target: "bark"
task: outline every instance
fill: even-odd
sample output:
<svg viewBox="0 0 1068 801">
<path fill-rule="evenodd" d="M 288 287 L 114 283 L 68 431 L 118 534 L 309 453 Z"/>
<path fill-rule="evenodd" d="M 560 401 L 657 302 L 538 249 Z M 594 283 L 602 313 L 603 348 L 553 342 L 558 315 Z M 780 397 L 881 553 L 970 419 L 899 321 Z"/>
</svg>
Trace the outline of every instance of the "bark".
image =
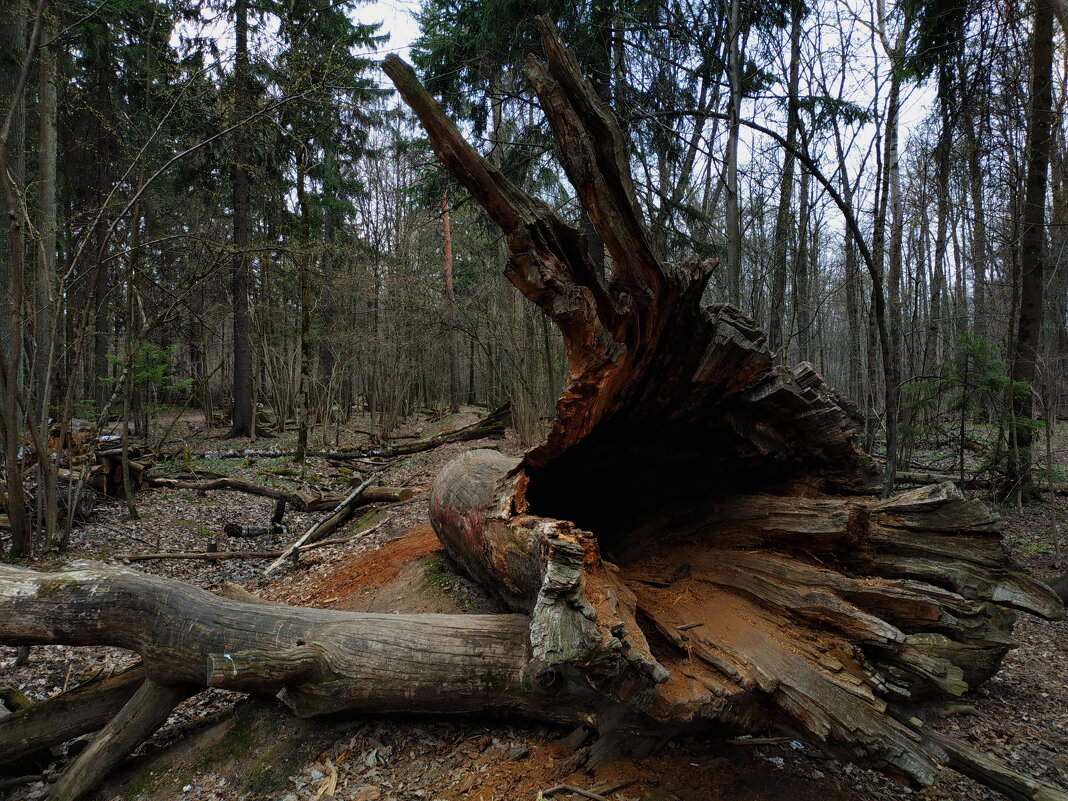
<svg viewBox="0 0 1068 801">
<path fill-rule="evenodd" d="M 301 251 L 299 255 L 300 315 L 300 361 L 296 407 L 298 438 L 294 461 L 303 464 L 306 458 L 309 422 L 311 381 L 310 369 L 311 359 L 311 302 L 309 286 L 312 256 L 311 250 L 310 217 L 306 188 L 306 169 L 307 145 L 302 143 L 297 149 L 297 194 L 300 217 L 300 237 Z"/>
<path fill-rule="evenodd" d="M 368 478 L 355 488 L 337 504 L 328 516 L 312 525 L 303 536 L 286 549 L 264 572 L 268 574 L 276 569 L 287 559 L 296 555 L 299 547 L 319 541 L 336 528 L 350 519 L 360 499 L 370 487 L 374 476 Z"/>
<path fill-rule="evenodd" d="M 783 334 L 784 303 L 787 285 L 787 262 L 794 178 L 795 158 L 790 148 L 795 147 L 800 123 L 798 110 L 799 100 L 801 22 L 805 9 L 801 3 L 794 2 L 791 9 L 790 55 L 787 92 L 787 129 L 786 138 L 789 146 L 784 152 L 784 160 L 774 232 L 772 259 L 772 278 L 768 330 L 769 348 L 780 362 L 785 360 L 783 349 L 788 337 Z"/>
<path fill-rule="evenodd" d="M 1026 197 L 1024 201 L 1020 249 L 1021 262 L 1018 317 L 1012 364 L 1012 379 L 1020 385 L 1012 394 L 1014 448 L 1010 449 L 1007 462 L 1006 489 L 1011 496 L 1020 499 L 1029 499 L 1034 492 L 1031 459 L 1036 371 L 1041 336 L 1046 254 L 1045 212 L 1052 133 L 1052 68 L 1054 53 L 1053 14 L 1049 0 L 1036 0 L 1032 52 Z"/>
<path fill-rule="evenodd" d="M 149 677 L 141 685 L 133 696 L 95 738 L 88 748 L 77 757 L 52 788 L 48 796 L 51 801 L 73 801 L 83 797 L 96 786 L 129 755 L 130 751 L 157 730 L 166 720 L 175 706 L 195 692 L 192 686 L 183 684 L 163 685 Z"/>
<path fill-rule="evenodd" d="M 729 67 L 729 112 L 730 116 L 727 147 L 726 212 L 728 259 L 728 301 L 736 306 L 741 306 L 742 240 L 738 171 L 739 125 L 742 94 L 742 33 L 740 24 L 741 0 L 731 0 L 729 7 L 728 61 Z"/>
<path fill-rule="evenodd" d="M 149 478 L 147 481 L 150 487 L 160 488 L 193 490 L 197 492 L 203 492 L 215 490 L 234 490 L 257 496 L 271 498 L 287 502 L 299 511 L 330 511 L 346 498 L 342 495 L 303 492 L 275 486 L 266 486 L 234 478 L 224 477 L 202 482 L 165 478 Z M 392 503 L 410 499 L 414 491 L 409 488 L 370 486 L 357 500 L 357 505 L 362 505 L 381 502 Z"/>
<path fill-rule="evenodd" d="M 589 701 L 580 702 L 584 691 L 575 687 L 575 694 L 554 674 L 538 679 L 548 666 L 533 660 L 527 640 L 527 619 L 520 615 L 419 615 L 363 614 L 238 601 L 220 597 L 178 581 L 96 563 L 80 563 L 70 571 L 46 574 L 0 564 L 0 637 L 4 642 L 89 644 L 108 644 L 138 652 L 149 675 L 157 684 L 206 686 L 276 695 L 300 717 L 350 710 L 379 713 L 414 711 L 449 714 L 492 711 L 518 713 L 537 719 L 588 724 Z"/>
<path fill-rule="evenodd" d="M 251 437 L 254 425 L 252 395 L 251 340 L 251 319 L 249 307 L 249 289 L 250 257 L 248 251 L 250 232 L 250 208 L 248 167 L 247 163 L 249 139 L 246 126 L 242 125 L 236 129 L 233 141 L 232 189 L 233 193 L 233 249 L 231 271 L 231 288 L 234 314 L 233 325 L 233 411 L 230 437 Z M 235 93 L 233 119 L 237 122 L 247 119 L 251 112 L 252 100 L 252 88 L 249 73 L 248 32 L 248 0 L 235 0 Z"/>
<path fill-rule="evenodd" d="M 18 456 L 21 438 L 19 428 L 19 400 L 23 379 L 23 343 L 22 314 L 24 295 L 23 215 L 20 208 L 24 179 L 25 144 L 26 22 L 27 7 L 23 1 L 8 5 L 8 15 L 0 24 L 0 124 L 0 206 L 4 230 L 0 237 L 0 330 L 0 371 L 3 384 L 0 399 L 4 445 L 5 498 L 4 503 L 11 531 L 11 556 L 25 556 L 32 547 L 30 521 L 26 513 L 21 467 Z"/>
<path fill-rule="evenodd" d="M 959 695 L 990 676 L 1009 647 L 1013 609 L 1055 618 L 1064 614 L 1058 597 L 1014 568 L 1002 549 L 996 518 L 947 483 L 878 499 L 876 468 L 858 446 L 849 416 L 809 364 L 774 367 L 760 332 L 732 306 L 700 306 L 712 263 L 664 264 L 657 259 L 634 198 L 622 134 L 546 20 L 540 21 L 548 62 L 527 67 L 558 144 L 561 162 L 613 260 L 613 278 L 601 280 L 579 230 L 515 186 L 467 144 L 402 61 L 389 56 L 383 66 L 420 119 L 443 163 L 501 227 L 509 250 L 508 278 L 561 327 L 570 368 L 554 425 L 543 442 L 516 459 L 490 450 L 469 451 L 443 469 L 431 493 L 431 521 L 454 560 L 516 613 L 490 616 L 371 615 L 224 600 L 184 584 L 119 568 L 83 564 L 58 575 L 0 566 L 0 643 L 108 644 L 137 651 L 156 687 L 193 685 L 275 694 L 301 716 L 342 711 L 494 712 L 596 727 L 596 758 L 643 753 L 674 733 L 727 724 L 748 729 L 781 726 L 835 755 L 919 784 L 933 783 L 941 765 L 976 762 L 928 737 L 907 706 L 928 697 Z M 975 773 L 994 786 L 1001 770 Z"/>
<path fill-rule="evenodd" d="M 450 218 L 447 190 L 443 190 L 441 203 L 443 234 L 443 266 L 447 312 L 449 367 L 449 388 L 450 410 L 453 414 L 459 411 L 461 389 L 460 372 L 460 352 L 458 312 L 453 279 L 453 254 Z"/>
<path fill-rule="evenodd" d="M 38 752 L 103 727 L 123 707 L 146 678 L 143 667 L 137 666 L 100 680 L 88 682 L 74 689 L 0 718 L 0 765 L 13 765 Z"/>
</svg>

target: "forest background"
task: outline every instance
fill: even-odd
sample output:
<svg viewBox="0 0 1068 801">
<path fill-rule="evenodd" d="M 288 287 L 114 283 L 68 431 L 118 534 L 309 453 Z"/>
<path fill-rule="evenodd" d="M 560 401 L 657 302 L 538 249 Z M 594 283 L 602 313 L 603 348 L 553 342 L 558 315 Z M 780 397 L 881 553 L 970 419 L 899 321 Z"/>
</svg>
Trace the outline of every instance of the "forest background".
<svg viewBox="0 0 1068 801">
<path fill-rule="evenodd" d="M 568 376 L 559 333 L 503 277 L 508 250 L 482 210 L 444 176 L 414 120 L 392 94 L 378 68 L 389 31 L 363 23 L 356 3 L 316 0 L 207 2 L 4 0 L 0 21 L 0 168 L 6 234 L 0 238 L 0 339 L 5 470 L 8 498 L 21 495 L 20 446 L 44 450 L 52 420 L 116 418 L 124 431 L 155 441 L 154 415 L 162 405 L 200 408 L 209 422 L 222 413 L 235 437 L 255 437 L 262 406 L 277 427 L 296 427 L 300 460 L 310 440 L 335 445 L 356 414 L 384 438 L 417 409 L 511 403 L 514 426 L 524 443 L 541 436 Z M 720 259 L 706 301 L 733 303 L 755 319 L 781 363 L 810 361 L 855 409 L 869 447 L 885 460 L 887 482 L 915 465 L 917 449 L 941 451 L 964 479 L 965 453 L 981 456 L 968 477 L 1019 503 L 1056 478 L 1041 453 L 1064 409 L 1068 358 L 1068 146 L 1064 115 L 1068 61 L 1060 2 L 781 0 L 777 2 L 424 0 L 410 53 L 424 80 L 483 153 L 515 181 L 584 226 L 595 262 L 609 276 L 613 268 L 552 153 L 551 139 L 522 69 L 536 45 L 533 16 L 551 16 L 628 136 L 637 195 L 663 260 Z M 56 508 L 39 504 L 35 522 L 15 503 L 9 511 L 12 556 L 63 542 Z M 56 477 L 43 462 L 37 480 L 51 498 Z"/>
</svg>

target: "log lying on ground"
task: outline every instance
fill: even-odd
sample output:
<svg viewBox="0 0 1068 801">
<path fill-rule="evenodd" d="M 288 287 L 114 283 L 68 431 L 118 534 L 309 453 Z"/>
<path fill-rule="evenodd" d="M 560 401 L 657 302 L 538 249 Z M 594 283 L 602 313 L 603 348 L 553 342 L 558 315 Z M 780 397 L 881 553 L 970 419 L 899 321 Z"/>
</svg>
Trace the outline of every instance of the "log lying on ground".
<svg viewBox="0 0 1068 801">
<path fill-rule="evenodd" d="M 178 489 L 202 492 L 217 490 L 232 490 L 286 502 L 299 511 L 311 512 L 332 510 L 348 496 L 340 494 L 328 494 L 305 492 L 282 487 L 261 485 L 254 482 L 228 477 L 219 478 L 201 482 L 159 477 L 149 477 L 148 486 L 155 488 Z M 415 491 L 410 488 L 370 486 L 359 496 L 356 506 L 379 502 L 391 503 L 410 499 Z"/>
<path fill-rule="evenodd" d="M 412 615 L 366 614 L 239 601 L 218 596 L 185 583 L 116 566 L 80 561 L 70 570 L 49 574 L 0 564 L 0 642 L 18 644 L 112 645 L 139 653 L 148 674 L 156 684 L 210 686 L 279 696 L 298 716 L 355 710 L 368 712 L 417 711 L 445 713 L 512 712 L 536 719 L 589 725 L 593 694 L 579 686 L 573 688 L 547 665 L 532 658 L 528 638 L 529 619 L 522 615 Z"/>
<path fill-rule="evenodd" d="M 196 691 L 196 687 L 185 684 L 161 684 L 149 677 L 143 681 L 131 698 L 95 738 L 86 750 L 79 754 L 52 788 L 48 796 L 51 801 L 76 801 L 93 789 L 139 745 L 161 726 L 176 706 Z"/>
<path fill-rule="evenodd" d="M 510 417 L 510 403 L 505 403 L 474 423 L 414 441 L 379 447 L 354 447 L 307 451 L 308 456 L 337 460 L 360 460 L 366 458 L 384 459 L 423 452 L 448 444 L 487 438 L 499 438 L 504 436 L 506 426 Z M 205 458 L 272 458 L 293 456 L 296 452 L 285 450 L 230 450 L 205 452 Z"/>
<path fill-rule="evenodd" d="M 549 22 L 541 20 L 547 63 L 528 62 L 527 71 L 555 136 L 558 157 L 612 259 L 612 275 L 606 282 L 590 258 L 584 235 L 542 202 L 518 189 L 467 143 L 403 62 L 391 55 L 382 65 L 425 128 L 439 158 L 501 228 L 511 253 L 506 276 L 560 327 L 569 361 L 569 379 L 548 438 L 518 460 L 484 451 L 465 454 L 441 472 L 432 492 L 431 521 L 454 560 L 511 608 L 531 614 L 531 646 L 536 657 L 579 673 L 606 700 L 668 727 L 715 721 L 749 728 L 782 725 L 834 755 L 921 785 L 932 783 L 946 755 L 892 713 L 896 703 L 965 692 L 990 676 L 1011 644 L 1012 608 L 1054 618 L 1064 614 L 1058 599 L 1007 561 L 993 516 L 946 483 L 882 500 L 875 497 L 877 469 L 860 447 L 850 417 L 810 364 L 775 366 L 754 323 L 729 306 L 700 304 L 714 263 L 667 264 L 657 256 L 635 200 L 625 142 L 610 111 L 586 82 Z"/>
<path fill-rule="evenodd" d="M 265 574 L 269 574 L 275 570 L 288 559 L 297 555 L 301 547 L 318 541 L 324 538 L 332 531 L 351 518 L 355 509 L 371 486 L 374 474 L 356 487 L 334 507 L 330 514 L 310 527 L 305 534 L 290 546 L 265 570 Z"/>
<path fill-rule="evenodd" d="M 0 718 L 0 767 L 16 763 L 33 754 L 103 727 L 128 701 L 146 677 L 144 668 L 139 665 L 107 677 L 89 682 L 7 716 Z"/>
<path fill-rule="evenodd" d="M 903 714 L 903 702 L 962 693 L 991 675 L 1008 646 L 1014 609 L 1054 618 L 1064 613 L 1056 596 L 1015 569 L 1002 551 L 995 518 L 947 484 L 882 499 L 871 496 L 877 471 L 859 447 L 848 416 L 811 365 L 775 367 L 754 324 L 730 306 L 700 306 L 712 263 L 664 265 L 654 251 L 633 197 L 627 151 L 618 127 L 545 20 L 540 23 L 549 63 L 527 68 L 558 142 L 560 159 L 613 260 L 611 280 L 601 279 L 581 231 L 511 183 L 469 146 L 400 60 L 389 56 L 384 67 L 421 120 L 439 157 L 502 229 L 511 254 L 507 276 L 562 329 L 570 376 L 547 439 L 518 460 L 488 450 L 468 453 L 442 471 L 431 495 L 432 523 L 454 559 L 518 614 L 496 616 L 368 615 L 235 602 L 128 569 L 89 567 L 47 577 L 17 568 L 0 568 L 0 642 L 110 644 L 137 650 L 156 685 L 205 684 L 252 692 L 274 692 L 299 715 L 347 710 L 508 713 L 590 726 L 602 734 L 591 754 L 641 753 L 676 732 L 726 724 L 747 729 L 786 728 L 830 753 L 914 783 L 929 784 L 943 765 L 977 763 L 959 748 L 951 756 Z M 992 785 L 997 771 L 974 769 Z M 1065 799 L 1063 792 L 1046 788 L 1047 799 Z"/>
</svg>

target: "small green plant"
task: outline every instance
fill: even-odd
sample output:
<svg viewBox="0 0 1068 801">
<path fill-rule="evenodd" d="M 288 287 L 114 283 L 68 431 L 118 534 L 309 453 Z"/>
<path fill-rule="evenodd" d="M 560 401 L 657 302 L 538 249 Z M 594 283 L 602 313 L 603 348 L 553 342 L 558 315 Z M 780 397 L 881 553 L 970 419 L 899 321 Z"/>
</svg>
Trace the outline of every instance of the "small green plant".
<svg viewBox="0 0 1068 801">
<path fill-rule="evenodd" d="M 956 441 L 956 459 L 962 482 L 964 478 L 966 452 L 969 444 L 967 430 L 985 415 L 1002 419 L 1014 394 L 1028 391 L 1025 382 L 1012 382 L 1007 364 L 999 358 L 996 349 L 984 338 L 963 332 L 957 336 L 957 349 L 950 359 L 938 366 L 933 377 L 911 382 L 906 386 L 906 399 L 903 405 L 907 422 L 901 424 L 900 433 L 903 450 L 908 451 L 917 440 L 933 434 L 950 433 Z"/>
<path fill-rule="evenodd" d="M 162 399 L 165 393 L 191 391 L 193 379 L 179 379 L 170 374 L 170 366 L 178 350 L 178 345 L 162 347 L 148 341 L 141 345 L 132 357 L 127 378 L 130 395 L 130 404 L 135 430 L 147 435 L 149 417 L 163 408 Z M 107 359 L 121 368 L 125 364 L 126 358 L 108 355 Z M 117 378 L 101 379 L 105 383 L 114 384 Z"/>
</svg>

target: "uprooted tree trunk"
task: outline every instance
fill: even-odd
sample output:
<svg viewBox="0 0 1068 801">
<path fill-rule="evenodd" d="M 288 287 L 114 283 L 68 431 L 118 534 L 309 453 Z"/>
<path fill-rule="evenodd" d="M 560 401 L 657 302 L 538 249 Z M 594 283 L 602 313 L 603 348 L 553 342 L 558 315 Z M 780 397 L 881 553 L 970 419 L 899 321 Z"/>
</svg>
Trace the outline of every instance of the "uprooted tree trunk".
<svg viewBox="0 0 1068 801">
<path fill-rule="evenodd" d="M 511 254 L 507 274 L 562 330 L 570 363 L 569 379 L 548 438 L 519 460 L 486 450 L 468 452 L 442 471 L 432 493 L 431 520 L 453 558 L 517 614 L 492 616 L 372 615 L 239 602 L 125 568 L 87 565 L 59 575 L 0 567 L 0 642 L 112 644 L 139 652 L 149 679 L 103 734 L 94 754 L 109 754 L 159 724 L 160 710 L 196 685 L 276 694 L 301 716 L 342 711 L 496 712 L 594 726 L 602 733 L 592 758 L 643 753 L 673 733 L 722 725 L 752 729 L 781 726 L 835 755 L 923 785 L 933 781 L 941 765 L 952 765 L 1019 799 L 1068 799 L 947 738 L 925 732 L 907 706 L 926 697 L 959 695 L 991 676 L 1008 648 L 1014 609 L 1057 618 L 1064 610 L 1049 589 L 1025 577 L 1005 558 L 994 518 L 947 483 L 884 499 L 872 495 L 877 472 L 857 445 L 849 417 L 811 366 L 773 367 L 761 334 L 730 306 L 700 306 L 712 264 L 667 265 L 657 259 L 635 203 L 624 142 L 613 117 L 586 84 L 548 23 L 541 23 L 548 62 L 527 67 L 557 139 L 561 161 L 613 259 L 611 281 L 600 279 L 580 230 L 514 186 L 468 145 L 400 59 L 389 57 L 383 66 L 421 120 L 440 159 L 503 229 Z M 61 797 L 75 797 L 102 768 L 81 758 L 67 772 L 81 777 L 56 788 Z"/>
</svg>

